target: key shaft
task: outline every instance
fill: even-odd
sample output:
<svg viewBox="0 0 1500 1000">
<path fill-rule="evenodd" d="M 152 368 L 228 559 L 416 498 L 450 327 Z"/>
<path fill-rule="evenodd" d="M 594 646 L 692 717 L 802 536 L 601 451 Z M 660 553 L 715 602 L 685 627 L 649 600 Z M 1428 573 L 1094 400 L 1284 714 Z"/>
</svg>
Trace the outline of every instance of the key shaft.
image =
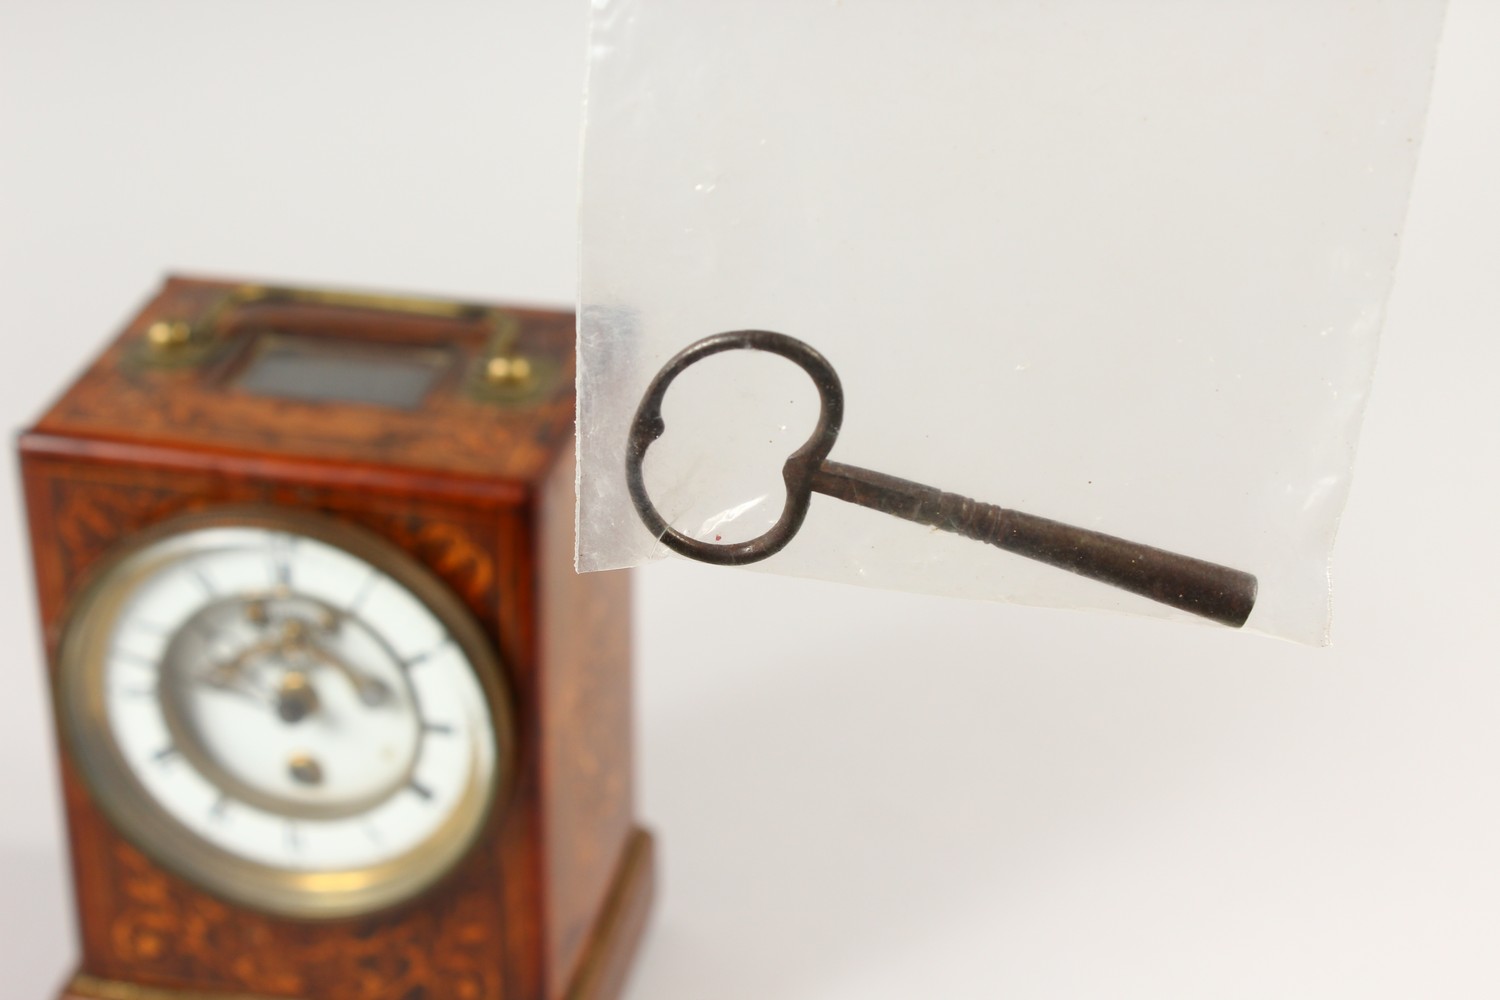
<svg viewBox="0 0 1500 1000">
<path fill-rule="evenodd" d="M 1249 573 L 1098 532 L 987 503 L 881 473 L 826 460 L 813 473 L 810 484 L 812 491 L 966 537 L 1069 571 L 1233 627 L 1241 627 L 1255 605 L 1257 579 Z"/>
</svg>

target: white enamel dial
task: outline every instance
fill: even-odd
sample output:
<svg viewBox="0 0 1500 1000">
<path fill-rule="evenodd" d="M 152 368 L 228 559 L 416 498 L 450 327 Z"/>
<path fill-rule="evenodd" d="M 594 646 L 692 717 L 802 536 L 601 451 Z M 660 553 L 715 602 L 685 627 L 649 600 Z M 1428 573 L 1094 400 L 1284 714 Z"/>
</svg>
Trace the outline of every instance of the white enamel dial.
<svg viewBox="0 0 1500 1000">
<path fill-rule="evenodd" d="M 105 573 L 79 611 L 65 647 L 64 667 L 74 738 L 104 805 L 143 849 L 227 897 L 300 916 L 339 915 L 398 900 L 438 877 L 472 841 L 496 789 L 505 730 L 497 727 L 481 677 L 484 641 L 454 598 L 414 562 L 375 538 L 345 529 L 251 517 L 249 523 L 196 519 L 131 553 Z"/>
</svg>

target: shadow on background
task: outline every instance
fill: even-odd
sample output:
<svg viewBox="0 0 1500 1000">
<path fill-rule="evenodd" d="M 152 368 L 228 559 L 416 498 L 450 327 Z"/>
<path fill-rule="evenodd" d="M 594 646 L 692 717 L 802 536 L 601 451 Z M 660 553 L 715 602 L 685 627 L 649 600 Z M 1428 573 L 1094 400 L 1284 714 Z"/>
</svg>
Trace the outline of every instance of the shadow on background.
<svg viewBox="0 0 1500 1000">
<path fill-rule="evenodd" d="M 973 924 L 998 905 L 1022 912 L 1070 868 L 1212 789 L 1220 759 L 1267 696 L 1207 661 L 1223 637 L 1193 629 L 1206 662 L 1185 666 L 1131 659 L 1152 642 L 1121 642 L 1119 659 L 1098 661 L 1100 631 L 1155 632 L 1156 624 L 1073 615 L 969 604 L 724 572 L 672 564 L 642 575 L 641 670 L 642 813 L 662 836 L 663 891 L 631 995 L 669 1000 L 823 996 L 827 987 L 855 982 L 858 968 Z M 1214 711 L 1203 716 L 1182 710 L 1207 699 Z M 757 622 L 739 621 L 740 607 L 756 609 Z"/>
</svg>

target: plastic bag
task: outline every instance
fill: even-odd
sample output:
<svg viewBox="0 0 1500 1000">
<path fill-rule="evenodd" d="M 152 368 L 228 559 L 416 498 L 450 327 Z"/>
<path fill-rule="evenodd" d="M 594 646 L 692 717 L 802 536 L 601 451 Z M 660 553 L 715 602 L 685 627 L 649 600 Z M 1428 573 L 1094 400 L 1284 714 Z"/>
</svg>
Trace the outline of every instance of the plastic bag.
<svg viewBox="0 0 1500 1000">
<path fill-rule="evenodd" d="M 668 357 L 707 334 L 746 328 L 776 329 L 812 344 L 838 371 L 846 401 L 832 459 L 1248 571 L 1260 580 L 1250 628 L 1306 642 L 1327 642 L 1330 613 L 1329 565 L 1398 247 L 1444 9 L 1442 0 L 1312 0 L 1256 4 L 953 1 L 944 4 L 595 0 L 581 201 L 578 568 L 585 571 L 635 565 L 667 553 L 636 512 L 625 481 L 626 435 L 644 390 Z M 781 462 L 806 439 L 817 418 L 818 394 L 802 371 L 776 357 L 738 350 L 713 357 L 674 382 L 644 470 L 652 499 L 673 526 L 697 538 L 732 544 L 763 532 L 782 512 Z M 974 541 L 818 495 L 794 540 L 758 566 L 776 572 L 952 595 L 1183 618 L 1185 613 Z"/>
</svg>

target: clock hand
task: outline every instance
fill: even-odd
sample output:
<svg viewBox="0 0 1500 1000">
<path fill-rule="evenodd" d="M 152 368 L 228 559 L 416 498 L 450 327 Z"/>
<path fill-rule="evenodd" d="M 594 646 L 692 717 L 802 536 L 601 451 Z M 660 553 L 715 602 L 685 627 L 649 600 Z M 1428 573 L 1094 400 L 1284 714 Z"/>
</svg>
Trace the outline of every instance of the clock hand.
<svg viewBox="0 0 1500 1000">
<path fill-rule="evenodd" d="M 355 689 L 362 702 L 369 706 L 378 706 L 391 698 L 391 688 L 381 680 L 355 668 L 343 658 L 325 648 L 316 640 L 314 627 L 299 619 L 289 619 L 283 623 L 283 632 L 277 647 L 286 653 L 296 653 L 328 665 L 344 676 Z"/>
<path fill-rule="evenodd" d="M 198 676 L 199 680 L 215 688 L 242 692 L 254 698 L 254 693 L 237 683 L 243 679 L 246 665 L 257 657 L 274 651 L 280 647 L 280 640 L 266 639 L 247 646 L 228 659 L 214 664 L 211 668 Z"/>
<path fill-rule="evenodd" d="M 263 693 L 252 688 L 242 685 L 237 678 L 221 674 L 216 671 L 211 671 L 197 677 L 199 681 L 216 690 L 238 695 L 258 704 L 266 704 L 266 699 Z"/>
<path fill-rule="evenodd" d="M 303 648 L 303 652 L 322 663 L 332 667 L 346 678 L 354 687 L 362 702 L 369 706 L 378 706 L 391 698 L 391 689 L 386 683 L 373 676 L 358 670 L 341 657 L 316 644 L 310 643 Z"/>
</svg>

